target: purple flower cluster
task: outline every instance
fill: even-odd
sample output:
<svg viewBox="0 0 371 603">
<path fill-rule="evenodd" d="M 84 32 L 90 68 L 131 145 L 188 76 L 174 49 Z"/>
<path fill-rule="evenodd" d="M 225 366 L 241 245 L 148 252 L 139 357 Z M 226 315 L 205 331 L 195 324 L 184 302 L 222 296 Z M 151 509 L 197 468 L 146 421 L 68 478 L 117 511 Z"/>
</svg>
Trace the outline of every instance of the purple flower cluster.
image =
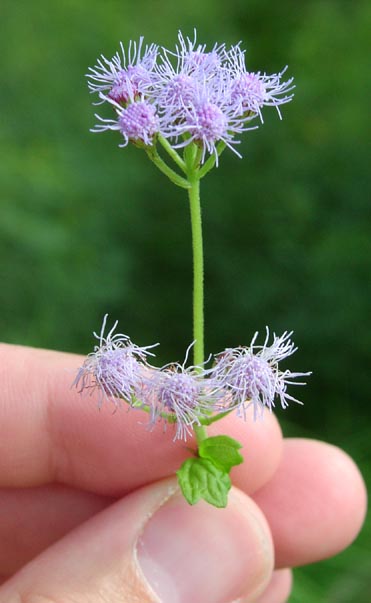
<svg viewBox="0 0 371 603">
<path fill-rule="evenodd" d="M 109 61 L 102 54 L 95 67 L 88 70 L 89 90 L 98 94 L 99 103 L 109 103 L 115 111 L 115 119 L 107 119 L 97 115 L 98 123 L 92 131 L 118 130 L 124 138 L 121 146 L 125 146 L 131 141 L 140 145 L 153 145 L 159 135 L 168 140 L 173 148 L 185 147 L 193 141 L 199 145 L 202 151 L 201 161 L 205 160 L 206 153 L 217 155 L 217 144 L 223 143 L 239 155 L 234 147 L 240 142 L 236 136 L 253 127 L 249 123 L 258 116 L 263 123 L 262 106 L 275 106 L 281 118 L 279 106 L 292 100 L 293 79 L 281 80 L 286 69 L 277 74 L 269 75 L 247 71 L 245 64 L 245 53 L 238 44 L 227 49 L 225 44 L 216 45 L 210 50 L 196 41 L 196 32 L 193 40 L 186 38 L 179 31 L 178 42 L 173 52 L 155 45 L 143 46 L 143 37 L 136 43 L 130 42 L 127 54 L 121 43 L 121 54 L 117 52 Z"/>
<path fill-rule="evenodd" d="M 162 420 L 175 424 L 176 430 L 175 438 L 185 439 L 191 432 L 194 425 L 205 424 L 216 416 L 236 409 L 243 417 L 249 406 L 253 406 L 255 418 L 262 415 L 265 408 L 272 410 L 278 397 L 283 409 L 287 407 L 289 401 L 300 402 L 287 393 L 287 385 L 303 385 L 295 379 L 311 373 L 294 373 L 288 370 L 280 371 L 278 364 L 297 350 L 290 339 L 291 333 L 285 333 L 279 337 L 273 334 L 273 342 L 269 345 L 269 330 L 262 346 L 256 345 L 257 332 L 249 346 L 230 349 L 216 355 L 212 368 L 186 366 L 189 348 L 184 363 L 155 368 L 148 363 L 147 357 L 153 353 L 149 351 L 153 346 L 139 347 L 132 343 L 126 335 L 114 333 L 116 322 L 105 338 L 106 315 L 100 335 L 94 334 L 100 342 L 80 368 L 74 383 L 80 389 L 99 393 L 99 405 L 105 399 L 111 399 L 117 406 L 122 398 L 132 407 L 148 411 L 151 426 Z"/>
</svg>

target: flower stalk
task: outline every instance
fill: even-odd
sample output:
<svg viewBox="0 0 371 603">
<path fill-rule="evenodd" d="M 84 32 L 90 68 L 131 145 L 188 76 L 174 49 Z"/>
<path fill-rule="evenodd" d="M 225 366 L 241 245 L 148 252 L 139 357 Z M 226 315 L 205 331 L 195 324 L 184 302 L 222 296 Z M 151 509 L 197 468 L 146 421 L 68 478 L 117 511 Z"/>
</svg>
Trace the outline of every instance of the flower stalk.
<svg viewBox="0 0 371 603">
<path fill-rule="evenodd" d="M 188 190 L 190 209 L 192 236 L 193 262 L 193 328 L 194 350 L 194 364 L 201 367 L 204 362 L 204 269 L 203 246 L 202 223 L 200 197 L 200 183 L 196 172 L 188 176 L 190 187 Z"/>
<path fill-rule="evenodd" d="M 264 345 L 256 345 L 257 332 L 248 346 L 229 349 L 215 355 L 211 368 L 206 368 L 204 344 L 204 262 L 200 182 L 219 162 L 219 158 L 227 147 L 239 157 L 238 147 L 240 134 L 258 127 L 249 125 L 254 118 L 263 123 L 262 108 L 273 105 L 281 118 L 280 106 L 292 101 L 293 79 L 281 80 L 286 68 L 274 75 L 250 72 L 245 66 L 245 52 L 239 44 L 228 48 L 223 44 L 216 44 L 210 52 L 194 39 L 186 38 L 179 32 L 176 52 L 161 50 L 154 44 L 144 47 L 142 38 L 125 52 L 124 47 L 109 60 L 102 55 L 88 74 L 90 92 L 98 95 L 101 104 L 106 103 L 113 109 L 114 119 L 98 116 L 93 132 L 116 131 L 121 135 L 121 148 L 131 144 L 144 151 L 157 168 L 173 183 L 188 192 L 193 254 L 193 343 L 188 349 L 183 364 L 176 363 L 159 368 L 148 364 L 152 346 L 138 347 L 125 335 L 114 333 L 116 325 L 105 336 L 106 316 L 94 352 L 88 355 L 75 380 L 77 387 L 92 393 L 98 389 L 100 403 L 105 399 L 112 400 L 117 407 L 122 399 L 133 409 L 147 412 L 151 427 L 161 421 L 174 426 L 176 439 L 194 435 L 197 442 L 197 453 L 185 461 L 177 473 L 182 492 L 189 503 L 194 504 L 202 498 L 216 507 L 225 507 L 231 483 L 229 475 L 231 468 L 243 462 L 240 443 L 225 435 L 209 437 L 205 428 L 235 410 L 246 419 L 246 410 L 252 406 L 254 418 L 262 414 L 265 408 L 272 410 L 277 398 L 285 409 L 290 401 L 300 402 L 287 393 L 287 386 L 303 384 L 295 379 L 307 374 L 280 370 L 278 364 L 296 350 L 288 332 L 279 337 L 273 334 L 273 342 L 269 344 L 270 334 L 268 328 Z M 186 366 L 191 346 L 193 349 L 193 366 Z"/>
<path fill-rule="evenodd" d="M 189 182 L 184 178 L 178 174 L 171 168 L 168 165 L 160 156 L 157 151 L 156 147 L 152 146 L 147 146 L 145 150 L 149 158 L 163 174 L 169 178 L 173 183 L 179 187 L 187 189 L 191 188 Z"/>
</svg>

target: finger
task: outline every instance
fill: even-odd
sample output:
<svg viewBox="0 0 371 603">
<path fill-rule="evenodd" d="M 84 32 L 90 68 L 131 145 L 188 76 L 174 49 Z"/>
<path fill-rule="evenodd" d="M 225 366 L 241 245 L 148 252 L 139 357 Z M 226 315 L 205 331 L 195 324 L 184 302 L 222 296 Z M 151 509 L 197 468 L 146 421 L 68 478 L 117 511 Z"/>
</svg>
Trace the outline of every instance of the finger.
<svg viewBox="0 0 371 603">
<path fill-rule="evenodd" d="M 231 493 L 229 506 L 225 509 L 217 509 L 203 502 L 191 507 L 184 500 L 176 488 L 173 478 L 146 487 L 129 495 L 82 525 L 46 551 L 0 588 L 0 600 L 15 603 L 25 600 L 38 600 L 83 603 L 96 603 L 106 600 L 112 603 L 128 603 L 134 601 L 145 603 L 187 603 L 200 600 L 204 603 L 220 603 L 241 597 L 255 596 L 265 588 L 270 579 L 273 563 L 273 550 L 270 534 L 265 519 L 252 500 L 234 488 Z"/>
<path fill-rule="evenodd" d="M 0 577 L 8 577 L 49 546 L 80 524 L 112 503 L 111 499 L 60 485 L 33 488 L 0 490 Z"/>
<path fill-rule="evenodd" d="M 349 545 L 357 535 L 362 525 L 366 510 L 366 489 L 358 469 L 352 460 L 341 450 L 331 445 L 316 441 L 296 439 L 285 440 L 282 461 L 272 480 L 256 493 L 253 498 L 263 511 L 271 528 L 275 544 L 276 556 L 276 567 L 288 567 L 310 563 L 334 555 Z"/>
<path fill-rule="evenodd" d="M 183 441 L 173 442 L 174 431 L 170 428 L 164 434 L 161 424 L 150 433 L 142 423 L 149 419 L 144 412 L 119 410 L 116 414 L 107 402 L 99 413 L 94 397 L 82 397 L 70 387 L 78 367 L 83 362 L 79 356 L 2 344 L 0 348 L 0 399 L 2 419 L 0 426 L 0 487 L 23 487 L 59 482 L 105 495 L 118 496 L 151 481 L 173 474 L 190 453 Z M 236 479 L 246 491 L 252 492 L 261 486 L 271 477 L 279 463 L 282 439 L 278 423 L 268 412 L 263 422 L 255 423 L 250 419 L 245 422 L 232 415 L 212 427 L 211 433 L 224 432 L 242 441 L 246 459 L 245 466 L 236 470 Z M 190 439 L 186 446 L 195 445 Z"/>
<path fill-rule="evenodd" d="M 72 529 L 113 502 L 112 498 L 91 493 L 66 486 L 53 484 L 53 485 L 22 488 L 0 488 L 0 577 L 8 577 L 33 558 Z M 252 485 L 250 474 L 245 472 L 238 468 L 233 477 L 235 483 L 239 482 L 240 487 L 249 489 Z M 253 465 L 257 450 L 251 448 L 248 452 L 250 461 Z M 273 468 L 269 469 L 269 465 L 264 467 L 267 473 L 259 479 L 269 479 L 269 473 Z M 251 429 L 258 429 L 259 425 L 254 424 Z M 268 433 L 263 429 L 264 434 Z"/>
<path fill-rule="evenodd" d="M 271 580 L 263 594 L 256 599 L 254 603 L 287 603 L 292 587 L 292 573 L 290 569 L 282 569 L 274 571 Z M 239 603 L 252 603 L 252 602 L 245 599 L 240 601 Z"/>
<path fill-rule="evenodd" d="M 285 446 L 283 462 L 275 479 L 255 496 L 266 512 L 272 525 L 275 539 L 277 562 L 281 566 L 289 562 L 293 565 L 314 561 L 343 548 L 352 540 L 362 522 L 365 505 L 364 487 L 358 471 L 348 457 L 335 448 L 318 442 L 289 440 Z M 67 531 L 73 525 L 95 513 L 99 505 L 105 506 L 107 499 L 65 488 L 61 490 L 62 498 L 60 502 L 50 488 L 40 488 L 17 491 L 3 491 L 0 497 L 0 527 L 0 559 L 4 568 L 14 570 Z M 22 519 L 22 537 L 15 537 L 20 516 Z M 12 543 L 13 557 L 9 555 L 8 543 Z M 87 501 L 85 509 L 81 508 L 83 500 Z M 35 533 L 37 537 L 36 544 L 32 540 Z M 340 467 L 340 472 L 330 468 Z M 326 520 L 329 513 L 332 521 Z M 19 565 L 13 566 L 17 558 Z M 310 499 L 306 493 L 306 489 L 310 494 Z M 36 491 L 36 500 L 32 499 Z M 313 465 L 307 463 L 311 460 Z"/>
</svg>

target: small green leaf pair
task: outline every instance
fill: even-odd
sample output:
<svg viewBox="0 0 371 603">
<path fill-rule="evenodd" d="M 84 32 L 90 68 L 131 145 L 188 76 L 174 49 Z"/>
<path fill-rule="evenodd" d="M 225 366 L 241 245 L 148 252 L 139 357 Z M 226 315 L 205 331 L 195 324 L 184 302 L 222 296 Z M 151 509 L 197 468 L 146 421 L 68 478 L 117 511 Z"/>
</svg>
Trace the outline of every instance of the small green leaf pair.
<svg viewBox="0 0 371 603">
<path fill-rule="evenodd" d="M 243 457 L 238 451 L 242 447 L 240 443 L 232 438 L 221 435 L 207 438 L 201 441 L 199 445 L 197 457 L 187 459 L 182 465 L 177 474 L 180 487 L 184 496 L 189 504 L 193 505 L 201 499 L 218 508 L 223 508 L 227 506 L 228 493 L 231 487 L 231 481 L 229 475 L 231 468 L 243 462 Z"/>
</svg>

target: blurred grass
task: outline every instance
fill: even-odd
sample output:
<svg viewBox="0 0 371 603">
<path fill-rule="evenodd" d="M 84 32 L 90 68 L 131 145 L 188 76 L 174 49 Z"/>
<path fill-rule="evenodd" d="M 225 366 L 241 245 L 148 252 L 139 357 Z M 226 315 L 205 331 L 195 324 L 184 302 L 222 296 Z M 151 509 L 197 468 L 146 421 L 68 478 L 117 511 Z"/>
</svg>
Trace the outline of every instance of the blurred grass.
<svg viewBox="0 0 371 603">
<path fill-rule="evenodd" d="M 293 328 L 300 349 L 289 368 L 314 371 L 308 387 L 300 392 L 306 406 L 290 408 L 283 416 L 285 434 L 322 438 L 345 448 L 358 462 L 367 480 L 371 484 L 369 383 L 370 377 L 371 222 L 369 153 L 370 121 L 369 33 L 371 22 L 371 5 L 365 0 L 311 0 L 299 5 L 293 0 L 231 0 L 227 5 L 221 0 L 190 0 L 185 4 L 144 0 L 139 5 L 120 0 L 62 2 L 2 0 L 0 52 L 3 60 L 0 139 L 0 334 L 4 341 L 83 352 L 92 349 L 91 331 L 98 328 L 106 311 L 139 345 L 161 340 L 160 362 L 182 358 L 191 337 L 190 290 L 191 286 L 190 239 L 187 202 L 134 148 L 118 149 L 115 134 L 94 136 L 88 132 L 95 119 L 83 75 L 101 52 L 111 57 L 119 42 L 144 34 L 147 40 L 173 46 L 179 26 L 190 35 L 196 24 L 201 40 L 235 43 L 242 38 L 251 69 L 273 72 L 288 64 L 297 86 L 294 102 L 284 108 L 281 123 L 274 111 L 266 112 L 264 127 L 247 134 L 241 147 L 244 157 L 241 162 L 228 153 L 203 186 L 207 299 L 206 342 L 210 352 L 248 342 L 253 332 L 268 325 L 277 332 Z M 370 520 L 352 548 L 329 561 L 297 570 L 292 603 L 340 603 L 369 601 L 371 567 L 370 542 Z"/>
</svg>

